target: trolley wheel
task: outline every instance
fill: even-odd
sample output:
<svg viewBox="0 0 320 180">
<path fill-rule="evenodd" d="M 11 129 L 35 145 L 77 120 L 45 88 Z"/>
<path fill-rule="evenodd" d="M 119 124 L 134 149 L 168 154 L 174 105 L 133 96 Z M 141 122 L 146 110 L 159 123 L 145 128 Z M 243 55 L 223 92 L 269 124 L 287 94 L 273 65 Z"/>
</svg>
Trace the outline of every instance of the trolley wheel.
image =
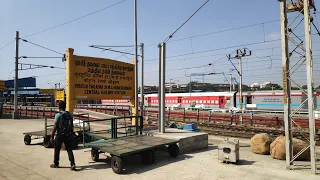
<svg viewBox="0 0 320 180">
<path fill-rule="evenodd" d="M 123 171 L 124 164 L 121 158 L 117 156 L 113 156 L 111 159 L 111 166 L 113 171 L 117 174 L 121 174 Z"/>
<path fill-rule="evenodd" d="M 91 157 L 94 162 L 95 160 L 95 162 L 99 160 L 99 151 L 97 149 L 93 149 L 92 147 L 91 152 Z"/>
<path fill-rule="evenodd" d="M 52 143 L 50 141 L 50 136 L 46 136 L 48 137 L 44 137 L 43 144 L 43 145 L 45 148 L 49 148 L 52 147 Z"/>
<path fill-rule="evenodd" d="M 31 136 L 29 135 L 25 135 L 24 137 L 24 141 L 25 145 L 30 145 L 31 141 Z"/>
<path fill-rule="evenodd" d="M 171 157 L 177 157 L 179 153 L 179 148 L 177 144 L 173 144 L 169 145 L 168 149 L 168 153 L 169 153 Z"/>
<path fill-rule="evenodd" d="M 154 163 L 155 161 L 155 154 L 154 150 L 147 150 L 149 151 L 145 151 L 141 153 L 142 163 L 147 165 L 150 164 Z"/>
</svg>

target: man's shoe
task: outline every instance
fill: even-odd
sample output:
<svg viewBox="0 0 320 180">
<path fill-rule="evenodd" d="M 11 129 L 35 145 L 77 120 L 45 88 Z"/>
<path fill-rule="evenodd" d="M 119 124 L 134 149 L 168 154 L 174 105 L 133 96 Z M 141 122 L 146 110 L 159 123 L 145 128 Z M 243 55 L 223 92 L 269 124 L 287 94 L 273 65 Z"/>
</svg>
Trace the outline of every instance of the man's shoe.
<svg viewBox="0 0 320 180">
<path fill-rule="evenodd" d="M 51 164 L 50 167 L 53 168 L 58 168 L 59 166 L 55 164 Z"/>
<path fill-rule="evenodd" d="M 76 170 L 76 166 L 74 165 L 72 165 L 70 169 L 72 170 Z"/>
</svg>

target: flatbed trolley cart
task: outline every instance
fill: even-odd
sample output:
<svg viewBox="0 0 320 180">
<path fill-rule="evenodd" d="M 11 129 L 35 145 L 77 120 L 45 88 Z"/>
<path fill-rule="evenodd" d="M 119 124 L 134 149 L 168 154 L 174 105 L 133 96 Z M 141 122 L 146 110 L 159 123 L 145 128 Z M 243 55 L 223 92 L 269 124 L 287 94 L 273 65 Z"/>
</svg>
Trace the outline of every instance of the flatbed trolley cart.
<svg viewBox="0 0 320 180">
<path fill-rule="evenodd" d="M 24 141 L 25 145 L 30 145 L 32 140 L 38 139 L 42 139 L 43 137 L 43 146 L 46 148 L 50 148 L 54 146 L 52 145 L 54 144 L 50 143 L 51 132 L 54 125 L 48 125 L 46 116 L 45 119 L 45 126 L 44 130 L 40 131 L 36 131 L 28 132 L 23 133 L 24 137 Z M 79 124 L 75 124 L 74 122 L 74 131 L 76 134 L 76 139 L 75 143 L 73 147 L 74 149 L 77 148 L 80 140 L 79 136 L 79 132 L 80 133 L 84 131 L 88 131 L 85 128 L 85 126 L 81 127 L 81 124 L 79 120 Z M 75 114 L 75 116 L 79 116 L 88 115 L 88 120 L 89 118 L 89 114 Z M 90 127 L 89 125 L 89 129 L 90 131 Z M 85 125 L 84 122 L 83 125 Z"/>
<path fill-rule="evenodd" d="M 87 143 L 102 139 L 109 139 L 117 137 L 131 136 L 136 135 L 136 126 L 129 125 L 129 127 L 127 124 L 129 120 L 131 124 L 132 116 L 121 116 L 123 117 L 118 117 L 105 119 L 87 120 L 82 122 L 84 127 L 85 123 L 88 123 L 86 124 L 95 123 L 99 123 L 99 126 L 103 124 L 107 127 L 112 127 L 110 128 L 103 128 L 99 130 L 94 130 L 90 129 L 90 131 L 87 131 L 79 132 L 79 136 L 82 136 L 82 142 L 86 142 L 82 144 L 84 148 L 85 147 L 85 143 Z M 120 131 L 116 131 L 118 132 L 114 133 L 112 131 L 113 128 L 119 129 L 123 129 Z M 118 120 L 122 120 L 122 124 L 118 124 Z M 139 125 L 137 128 L 139 132 Z M 119 125 L 120 127 L 117 126 Z M 142 133 L 142 128 L 141 131 Z"/>
<path fill-rule="evenodd" d="M 109 153 L 111 156 L 111 165 L 112 169 L 115 173 L 120 174 L 123 172 L 124 164 L 123 158 L 126 156 L 139 154 L 141 156 L 143 164 L 149 164 L 155 162 L 155 149 L 161 147 L 168 146 L 168 152 L 171 157 L 176 157 L 179 153 L 178 140 L 174 140 L 156 137 L 144 135 L 142 135 L 143 122 L 140 118 L 140 126 L 127 126 L 129 127 L 136 127 L 135 135 L 131 136 L 124 136 L 118 138 L 118 130 L 124 127 L 117 128 L 117 117 L 112 119 L 105 119 L 107 120 L 111 120 L 111 138 L 107 137 L 103 138 L 99 140 L 88 143 L 84 146 L 91 147 L 91 157 L 93 161 L 98 161 L 100 153 Z M 92 122 L 90 121 L 83 121 L 86 122 Z M 140 132 L 138 135 L 138 130 Z"/>
</svg>

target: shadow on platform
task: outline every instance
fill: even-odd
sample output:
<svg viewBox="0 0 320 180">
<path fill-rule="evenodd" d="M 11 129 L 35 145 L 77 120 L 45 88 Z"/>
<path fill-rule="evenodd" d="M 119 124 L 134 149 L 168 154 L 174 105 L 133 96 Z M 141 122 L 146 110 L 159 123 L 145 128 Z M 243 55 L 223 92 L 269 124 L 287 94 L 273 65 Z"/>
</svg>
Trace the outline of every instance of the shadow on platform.
<svg viewBox="0 0 320 180">
<path fill-rule="evenodd" d="M 240 159 L 237 164 L 238 165 L 243 166 L 248 165 L 252 165 L 257 161 L 250 161 L 242 159 Z"/>
<path fill-rule="evenodd" d="M 170 157 L 170 156 L 167 152 L 161 151 L 156 151 L 155 158 L 155 163 L 147 165 L 143 164 L 140 156 L 138 155 L 133 155 L 127 156 L 123 158 L 124 166 L 124 168 L 123 175 L 138 174 L 140 174 L 169 164 L 181 161 L 187 159 L 193 158 L 193 156 L 186 155 L 184 154 L 180 154 L 175 158 Z M 77 171 L 82 171 L 98 169 L 102 169 L 111 168 L 111 158 L 112 157 L 108 156 L 105 158 L 101 155 L 100 154 L 100 159 L 96 162 L 90 161 L 90 165 L 82 166 L 77 167 Z"/>
</svg>

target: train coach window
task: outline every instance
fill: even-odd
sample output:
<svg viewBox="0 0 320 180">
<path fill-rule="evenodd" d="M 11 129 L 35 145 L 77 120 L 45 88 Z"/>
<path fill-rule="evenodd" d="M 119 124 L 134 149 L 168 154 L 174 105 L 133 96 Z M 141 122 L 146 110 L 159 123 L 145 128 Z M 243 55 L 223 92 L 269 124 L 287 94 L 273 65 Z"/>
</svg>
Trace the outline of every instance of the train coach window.
<svg viewBox="0 0 320 180">
<path fill-rule="evenodd" d="M 211 104 L 214 104 L 214 100 L 211 100 Z"/>
<path fill-rule="evenodd" d="M 204 100 L 204 103 L 206 103 L 206 100 Z"/>
<path fill-rule="evenodd" d="M 200 100 L 200 103 L 202 103 L 202 100 Z"/>
<path fill-rule="evenodd" d="M 246 101 L 247 104 L 252 104 L 252 96 L 247 96 Z"/>
</svg>

